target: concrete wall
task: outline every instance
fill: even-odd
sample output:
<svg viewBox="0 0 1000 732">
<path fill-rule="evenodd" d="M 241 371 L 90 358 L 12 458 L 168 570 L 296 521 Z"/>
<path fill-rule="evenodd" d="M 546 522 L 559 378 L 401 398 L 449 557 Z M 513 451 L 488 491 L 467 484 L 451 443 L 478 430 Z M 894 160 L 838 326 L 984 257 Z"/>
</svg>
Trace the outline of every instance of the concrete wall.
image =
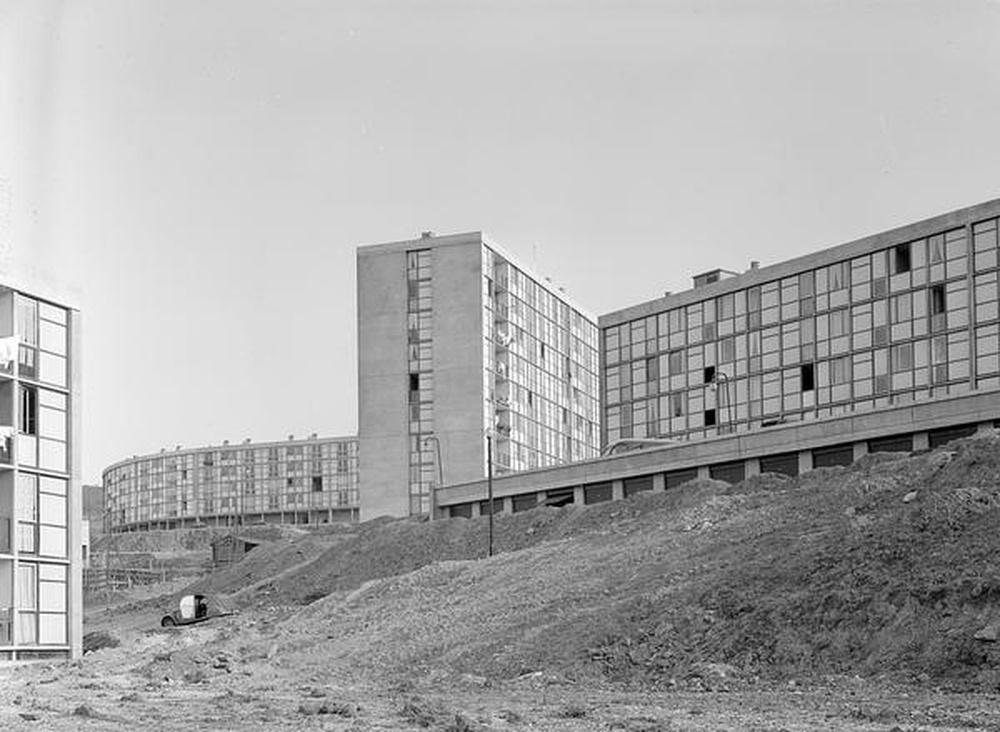
<svg viewBox="0 0 1000 732">
<path fill-rule="evenodd" d="M 357 265 L 358 329 L 359 456 L 361 519 L 365 520 L 382 515 L 404 516 L 408 514 L 408 440 L 407 407 L 408 372 L 406 312 L 407 302 L 406 259 L 405 249 L 387 250 L 358 249 Z"/>
<path fill-rule="evenodd" d="M 760 457 L 799 452 L 799 471 L 803 472 L 812 468 L 810 450 L 827 446 L 853 444 L 855 459 L 867 453 L 867 441 L 894 435 L 913 435 L 913 449 L 927 449 L 927 431 L 962 425 L 992 426 L 1000 417 L 1000 390 L 929 400 L 919 403 L 821 420 L 784 425 L 755 432 L 681 443 L 673 446 L 631 452 L 565 466 L 508 475 L 494 480 L 494 496 L 507 511 L 513 496 L 576 488 L 588 484 L 603 482 L 618 484 L 628 478 L 679 470 L 696 469 L 700 477 L 709 477 L 709 467 L 720 463 L 743 462 L 747 476 L 760 472 Z M 438 490 L 436 503 L 443 516 L 448 514 L 449 507 L 486 500 L 487 481 L 479 480 Z"/>
<path fill-rule="evenodd" d="M 440 441 L 442 468 L 446 483 L 474 480 L 484 475 L 483 398 L 482 243 L 478 235 L 466 245 L 435 248 L 433 256 L 434 288 L 434 431 Z"/>
</svg>

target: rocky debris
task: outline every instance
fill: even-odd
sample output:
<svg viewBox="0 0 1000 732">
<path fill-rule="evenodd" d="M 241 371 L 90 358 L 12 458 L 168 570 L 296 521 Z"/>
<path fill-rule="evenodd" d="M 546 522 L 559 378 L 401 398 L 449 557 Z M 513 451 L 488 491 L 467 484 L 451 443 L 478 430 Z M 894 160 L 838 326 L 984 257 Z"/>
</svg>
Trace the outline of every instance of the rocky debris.
<svg viewBox="0 0 1000 732">
<path fill-rule="evenodd" d="M 995 622 L 981 629 L 973 635 L 975 640 L 990 642 L 996 642 L 1000 637 L 1000 622 Z"/>
<path fill-rule="evenodd" d="M 355 717 L 360 710 L 357 706 L 330 700 L 310 700 L 300 703 L 298 710 L 299 713 L 306 716 L 330 715 L 347 718 Z"/>
<path fill-rule="evenodd" d="M 1000 600 L 1000 438 L 964 440 L 922 455 L 873 455 L 845 468 L 821 469 L 796 477 L 759 475 L 736 486 L 704 479 L 662 492 L 644 492 L 627 500 L 587 506 L 547 507 L 495 518 L 497 557 L 485 560 L 485 519 L 378 521 L 273 543 L 199 584 L 247 612 L 236 620 L 138 636 L 144 654 L 131 671 L 139 682 L 91 689 L 88 700 L 101 693 L 137 708 L 176 694 L 212 699 L 216 707 L 251 707 L 264 719 L 297 718 L 302 725 L 365 727 L 374 712 L 366 701 L 364 714 L 322 676 L 334 672 L 348 678 L 420 680 L 385 703 L 396 725 L 443 730 L 479 730 L 485 726 L 459 701 L 433 702 L 425 685 L 446 685 L 450 693 L 489 695 L 506 688 L 535 699 L 568 689 L 620 688 L 727 694 L 768 686 L 795 695 L 827 678 L 844 676 L 921 684 L 925 687 L 994 692 L 1000 683 L 1000 629 L 992 612 Z M 75 685 L 92 684 L 91 669 L 120 651 L 109 648 L 73 670 Z M 619 720 L 617 729 L 668 729 L 669 722 L 656 715 Z M 476 710 L 494 726 L 542 723 L 519 707 L 510 720 Z M 161 607 L 138 603 L 126 612 L 155 625 Z M 601 713 L 588 699 L 579 727 L 589 729 Z M 253 683 L 253 699 L 243 702 L 229 693 Z M 39 711 L 25 702 L 22 713 Z"/>
<path fill-rule="evenodd" d="M 106 648 L 114 648 L 120 645 L 119 639 L 104 631 L 85 633 L 82 643 L 84 653 L 91 653 Z"/>
</svg>

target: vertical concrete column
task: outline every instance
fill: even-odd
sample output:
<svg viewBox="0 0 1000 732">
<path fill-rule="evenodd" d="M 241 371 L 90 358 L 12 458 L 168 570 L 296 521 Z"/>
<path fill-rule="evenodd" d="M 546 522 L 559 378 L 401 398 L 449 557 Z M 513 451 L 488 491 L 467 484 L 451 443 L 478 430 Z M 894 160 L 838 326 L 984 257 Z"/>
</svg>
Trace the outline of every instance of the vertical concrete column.
<svg viewBox="0 0 1000 732">
<path fill-rule="evenodd" d="M 913 433 L 913 442 L 912 447 L 914 451 L 924 451 L 929 450 L 929 434 L 925 431 Z"/>
<path fill-rule="evenodd" d="M 749 478 L 750 477 L 761 473 L 760 459 L 755 457 L 750 457 L 745 460 L 745 477 Z"/>
<path fill-rule="evenodd" d="M 868 449 L 866 441 L 858 441 L 853 444 L 853 460 L 856 461 L 868 454 Z"/>
<path fill-rule="evenodd" d="M 652 488 L 653 492 L 662 492 L 666 490 L 666 482 L 664 473 L 657 473 L 653 475 L 653 486 Z"/>
<path fill-rule="evenodd" d="M 993 431 L 995 428 L 992 420 L 978 423 L 977 428 L 977 434 L 981 434 L 987 432 Z"/>
<path fill-rule="evenodd" d="M 513 501 L 512 497 L 504 497 L 502 498 L 495 498 L 495 505 L 498 506 L 497 511 L 498 514 L 503 513 L 513 514 Z"/>
<path fill-rule="evenodd" d="M 612 500 L 622 500 L 624 497 L 624 485 L 623 480 L 620 479 L 612 481 Z"/>
<path fill-rule="evenodd" d="M 573 503 L 574 505 L 581 506 L 585 505 L 585 493 L 584 488 L 581 484 L 581 486 L 575 486 L 573 489 L 574 494 Z"/>
<path fill-rule="evenodd" d="M 709 466 L 705 465 L 701 465 L 697 467 L 697 479 L 709 479 L 711 476 Z"/>
<path fill-rule="evenodd" d="M 471 505 L 471 518 L 477 518 L 482 515 L 481 510 L 481 506 L 479 501 L 473 501 Z"/>
<path fill-rule="evenodd" d="M 539 491 L 536 495 L 536 506 L 540 506 L 545 504 L 547 497 L 547 491 Z"/>
<path fill-rule="evenodd" d="M 800 450 L 798 456 L 798 471 L 800 475 L 810 471 L 813 469 L 813 459 L 811 450 Z"/>
</svg>

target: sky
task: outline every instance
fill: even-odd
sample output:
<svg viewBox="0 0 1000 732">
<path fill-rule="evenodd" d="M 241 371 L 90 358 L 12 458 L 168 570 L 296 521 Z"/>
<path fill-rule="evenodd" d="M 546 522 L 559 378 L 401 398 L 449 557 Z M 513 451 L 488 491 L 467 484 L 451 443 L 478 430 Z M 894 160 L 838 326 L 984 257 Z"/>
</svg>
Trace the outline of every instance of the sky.
<svg viewBox="0 0 1000 732">
<path fill-rule="evenodd" d="M 175 447 L 355 433 L 357 426 L 355 247 L 410 238 L 428 229 L 443 234 L 479 229 L 595 316 L 690 287 L 691 275 L 719 267 L 742 272 L 755 259 L 766 265 L 1000 196 L 1000 2 L 671 1 L 276 0 L 0 0 L 0 274 L 19 273 L 67 292 L 82 311 L 83 481 L 98 484 L 103 469 L 120 460 Z"/>
</svg>

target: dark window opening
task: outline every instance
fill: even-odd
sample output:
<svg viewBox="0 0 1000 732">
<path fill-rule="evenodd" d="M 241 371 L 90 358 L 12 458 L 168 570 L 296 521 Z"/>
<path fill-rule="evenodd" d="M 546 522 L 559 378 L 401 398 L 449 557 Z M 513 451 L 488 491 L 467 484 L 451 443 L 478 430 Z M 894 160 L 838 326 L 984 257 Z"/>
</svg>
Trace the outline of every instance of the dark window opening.
<svg viewBox="0 0 1000 732">
<path fill-rule="evenodd" d="M 322 492 L 323 488 L 321 476 L 312 476 L 312 492 Z"/>
<path fill-rule="evenodd" d="M 574 491 L 571 489 L 565 489 L 563 490 L 549 491 L 546 496 L 545 505 L 555 507 L 561 507 L 574 504 Z"/>
<path fill-rule="evenodd" d="M 537 494 L 527 494 L 512 497 L 512 512 L 517 513 L 529 510 L 535 508 L 537 504 Z"/>
<path fill-rule="evenodd" d="M 720 480 L 732 484 L 739 483 L 745 479 L 745 465 L 743 461 L 739 460 L 734 462 L 718 464 L 710 466 L 709 471 L 710 477 L 715 480 Z"/>
<path fill-rule="evenodd" d="M 953 440 L 973 436 L 977 431 L 977 424 L 964 425 L 942 428 L 928 432 L 929 449 L 934 449 L 942 446 Z"/>
<path fill-rule="evenodd" d="M 812 453 L 813 467 L 816 468 L 840 466 L 847 466 L 852 464 L 854 460 L 853 454 L 854 450 L 853 445 L 848 444 L 814 449 Z"/>
<path fill-rule="evenodd" d="M 945 289 L 944 285 L 933 285 L 930 290 L 931 301 L 930 304 L 930 310 L 932 315 L 938 315 L 946 312 L 946 306 Z"/>
<path fill-rule="evenodd" d="M 715 379 L 715 366 L 708 366 L 704 368 L 703 377 L 703 381 L 707 384 L 712 383 Z"/>
<path fill-rule="evenodd" d="M 761 457 L 759 461 L 760 465 L 760 469 L 762 473 L 773 473 L 782 474 L 793 477 L 799 475 L 799 457 L 797 453 L 786 453 L 786 454 L 766 456 Z"/>
<path fill-rule="evenodd" d="M 627 478 L 623 481 L 623 496 L 627 498 L 642 492 L 653 490 L 653 476 L 641 476 L 643 477 Z"/>
<path fill-rule="evenodd" d="M 815 387 L 814 372 L 814 364 L 804 364 L 800 367 L 801 389 L 804 392 L 809 391 L 813 391 Z"/>
<path fill-rule="evenodd" d="M 893 258 L 894 264 L 894 274 L 909 272 L 911 268 L 910 243 L 898 245 L 894 249 L 894 254 Z"/>
<path fill-rule="evenodd" d="M 584 501 L 586 505 L 591 505 L 597 503 L 604 502 L 612 500 L 613 492 L 611 483 L 599 483 L 584 486 Z"/>
<path fill-rule="evenodd" d="M 37 423 L 38 405 L 37 390 L 33 387 L 20 386 L 20 400 L 19 429 L 20 433 L 33 435 L 37 434 Z"/>
<path fill-rule="evenodd" d="M 913 449 L 912 435 L 908 435 L 892 436 L 880 438 L 868 441 L 868 451 L 871 453 L 884 452 L 911 452 Z"/>
<path fill-rule="evenodd" d="M 704 411 L 704 420 L 705 426 L 716 426 L 716 409 L 709 409 Z"/>
<path fill-rule="evenodd" d="M 419 391 L 420 381 L 420 377 L 419 373 L 410 373 L 409 376 L 409 391 L 414 392 Z"/>
<path fill-rule="evenodd" d="M 669 489 L 677 487 L 689 481 L 697 479 L 698 475 L 697 469 L 689 469 L 685 470 L 672 471 L 665 473 L 665 487 Z"/>
</svg>

